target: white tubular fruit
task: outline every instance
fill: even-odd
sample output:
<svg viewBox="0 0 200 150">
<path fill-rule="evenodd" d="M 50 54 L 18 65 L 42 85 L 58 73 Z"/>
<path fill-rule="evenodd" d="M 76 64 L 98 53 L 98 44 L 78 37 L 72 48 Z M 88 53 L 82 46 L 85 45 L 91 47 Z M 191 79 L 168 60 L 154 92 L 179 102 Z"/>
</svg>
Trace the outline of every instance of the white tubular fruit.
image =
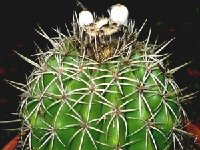
<svg viewBox="0 0 200 150">
<path fill-rule="evenodd" d="M 117 5 L 113 5 L 111 8 L 110 13 L 110 18 L 112 21 L 117 23 L 121 25 L 127 25 L 129 12 L 128 11 L 127 7 L 123 6 L 125 5 L 119 4 L 115 4 Z"/>
<path fill-rule="evenodd" d="M 88 25 L 92 23 L 93 23 L 94 19 L 92 13 L 89 11 L 84 11 L 86 10 L 82 11 L 79 13 L 79 20 L 78 18 L 79 22 L 79 26 L 83 27 L 84 25 Z"/>
</svg>

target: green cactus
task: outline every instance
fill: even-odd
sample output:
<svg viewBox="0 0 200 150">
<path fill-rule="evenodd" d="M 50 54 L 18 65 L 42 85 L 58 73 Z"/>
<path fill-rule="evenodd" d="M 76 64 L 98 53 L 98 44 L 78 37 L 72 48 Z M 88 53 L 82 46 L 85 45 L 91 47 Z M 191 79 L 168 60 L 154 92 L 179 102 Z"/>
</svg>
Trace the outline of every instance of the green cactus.
<svg viewBox="0 0 200 150">
<path fill-rule="evenodd" d="M 133 20 L 127 20 L 128 12 L 125 6 L 118 4 L 113 6 L 110 12 L 110 18 L 105 18 L 93 17 L 89 11 L 85 10 L 79 14 L 79 18 L 74 15 L 73 28 L 73 32 L 66 36 L 57 30 L 58 38 L 51 38 L 40 28 L 39 34 L 49 40 L 52 46 L 47 52 L 39 51 L 37 62 L 19 54 L 20 56 L 35 67 L 31 74 L 27 80 L 27 84 L 19 84 L 9 81 L 16 86 L 22 91 L 20 107 L 20 116 L 23 120 L 22 131 L 26 133 L 26 137 L 22 140 L 25 148 L 28 144 L 29 149 L 36 150 L 144 150 L 164 150 L 175 149 L 182 146 L 180 142 L 181 135 L 176 132 L 182 129 L 182 116 L 186 117 L 179 101 L 185 97 L 181 93 L 182 89 L 179 88 L 173 77 L 173 73 L 186 64 L 171 70 L 167 68 L 166 61 L 170 54 L 159 54 L 172 40 L 171 40 L 160 45 L 156 43 L 152 44 L 149 42 L 151 31 L 150 29 L 147 39 L 139 42 L 138 37 L 144 25 L 139 30 L 135 29 Z M 114 10 L 120 8 L 119 11 L 125 11 L 124 16 L 115 16 Z M 181 145 L 176 146 L 177 142 Z"/>
</svg>

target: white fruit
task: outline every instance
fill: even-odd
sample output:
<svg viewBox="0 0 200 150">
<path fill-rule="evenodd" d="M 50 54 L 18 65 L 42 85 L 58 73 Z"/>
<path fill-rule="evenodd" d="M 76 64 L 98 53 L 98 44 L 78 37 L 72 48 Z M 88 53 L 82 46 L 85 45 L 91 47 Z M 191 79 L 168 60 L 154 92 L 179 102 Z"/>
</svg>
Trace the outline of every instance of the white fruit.
<svg viewBox="0 0 200 150">
<path fill-rule="evenodd" d="M 89 11 L 84 11 L 86 10 L 82 11 L 79 13 L 79 20 L 78 18 L 79 22 L 79 26 L 83 27 L 84 25 L 88 25 L 92 23 L 93 23 L 94 19 L 92 13 Z"/>
<path fill-rule="evenodd" d="M 121 25 L 127 25 L 129 12 L 128 11 L 127 7 L 124 7 L 126 6 L 119 4 L 115 4 L 117 5 L 113 5 L 111 8 L 110 13 L 110 18 L 112 21 L 117 23 Z"/>
</svg>

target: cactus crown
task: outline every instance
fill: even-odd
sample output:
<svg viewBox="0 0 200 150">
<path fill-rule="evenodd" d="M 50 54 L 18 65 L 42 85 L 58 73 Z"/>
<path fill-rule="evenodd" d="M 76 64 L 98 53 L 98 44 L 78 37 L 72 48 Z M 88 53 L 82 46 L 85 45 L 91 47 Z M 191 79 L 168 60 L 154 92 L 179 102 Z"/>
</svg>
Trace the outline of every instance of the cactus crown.
<svg viewBox="0 0 200 150">
<path fill-rule="evenodd" d="M 103 17 L 99 17 L 95 16 L 89 23 L 87 22 L 84 24 L 84 16 L 87 21 L 88 17 L 92 18 L 91 15 L 93 15 L 86 10 L 79 13 L 79 19 L 75 13 L 73 21 L 73 38 L 74 44 L 79 51 L 82 56 L 84 55 L 85 57 L 101 63 L 115 58 L 120 56 L 127 60 L 131 53 L 130 49 L 138 47 L 142 45 L 137 40 L 139 33 L 134 28 L 134 23 L 132 20 L 128 21 L 128 11 L 125 6 L 120 4 L 115 4 L 117 5 L 113 6 L 109 12 L 110 16 L 109 18 Z M 118 21 L 113 17 L 122 10 L 126 10 L 125 16 L 118 16 Z M 120 19 L 123 20 L 120 23 Z M 114 13 L 113 11 L 114 8 Z"/>
</svg>

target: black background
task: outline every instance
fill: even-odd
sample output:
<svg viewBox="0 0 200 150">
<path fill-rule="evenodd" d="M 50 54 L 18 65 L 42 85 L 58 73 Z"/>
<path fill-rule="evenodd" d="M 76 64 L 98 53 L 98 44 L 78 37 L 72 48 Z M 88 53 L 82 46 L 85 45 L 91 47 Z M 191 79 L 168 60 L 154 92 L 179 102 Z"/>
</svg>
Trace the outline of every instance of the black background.
<svg viewBox="0 0 200 150">
<path fill-rule="evenodd" d="M 20 92 L 9 85 L 5 83 L 4 79 L 13 80 L 17 82 L 25 83 L 25 75 L 29 75 L 32 68 L 32 66 L 17 56 L 13 51 L 14 50 L 30 58 L 32 54 L 36 54 L 34 41 L 44 50 L 49 43 L 36 33 L 35 29 L 38 29 L 38 25 L 42 27 L 47 34 L 51 37 L 56 35 L 52 28 L 56 28 L 59 27 L 63 33 L 66 33 L 65 23 L 70 27 L 72 19 L 73 11 L 78 11 L 75 0 L 55 1 L 51 1 L 43 0 L 39 1 L 35 0 L 23 1 L 21 0 L 15 1 L 3 0 L 0 5 L 0 120 L 10 120 L 16 118 L 9 114 L 17 111 Z M 149 28 L 151 27 L 152 33 L 151 42 L 154 42 L 158 36 L 158 43 L 161 43 L 172 38 L 177 38 L 162 52 L 172 53 L 170 67 L 172 68 L 189 61 L 193 62 L 176 73 L 174 75 L 180 87 L 188 87 L 187 93 L 194 92 L 200 90 L 200 0 L 179 0 L 155 1 L 127 0 L 122 1 L 112 0 L 84 0 L 80 1 L 91 11 L 95 11 L 97 15 L 108 15 L 107 10 L 110 6 L 117 3 L 121 3 L 126 5 L 130 12 L 130 18 L 136 21 L 136 27 L 140 27 L 146 18 L 147 22 L 140 39 L 143 40 L 147 37 Z M 183 105 L 190 119 L 195 122 L 198 122 L 198 117 L 200 117 L 200 101 L 198 93 L 197 97 L 188 103 Z M 18 132 L 13 132 L 1 130 L 0 133 L 0 148 L 13 137 Z M 0 128 L 15 128 L 19 125 L 15 123 L 11 125 L 0 125 Z"/>
</svg>

